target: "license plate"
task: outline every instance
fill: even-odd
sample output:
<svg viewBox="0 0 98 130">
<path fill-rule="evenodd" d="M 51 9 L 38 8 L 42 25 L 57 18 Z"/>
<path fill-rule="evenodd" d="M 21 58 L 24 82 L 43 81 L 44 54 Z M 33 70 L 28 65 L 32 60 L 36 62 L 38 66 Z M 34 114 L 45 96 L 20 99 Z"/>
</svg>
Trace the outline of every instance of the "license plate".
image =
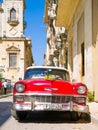
<svg viewBox="0 0 98 130">
<path fill-rule="evenodd" d="M 58 110 L 62 109 L 62 104 L 48 104 L 38 103 L 34 105 L 33 109 L 38 110 Z"/>
<path fill-rule="evenodd" d="M 46 109 L 55 110 L 62 109 L 62 105 L 60 104 L 46 104 Z"/>
</svg>

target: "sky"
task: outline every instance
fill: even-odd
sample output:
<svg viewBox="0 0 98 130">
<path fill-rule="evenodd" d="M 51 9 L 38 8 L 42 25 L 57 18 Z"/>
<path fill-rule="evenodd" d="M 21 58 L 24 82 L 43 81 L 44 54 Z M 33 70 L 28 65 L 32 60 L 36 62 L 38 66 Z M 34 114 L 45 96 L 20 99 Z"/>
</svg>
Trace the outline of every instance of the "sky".
<svg viewBox="0 0 98 130">
<path fill-rule="evenodd" d="M 45 27 L 46 25 L 44 23 L 44 12 L 45 4 L 45 0 L 25 0 L 26 4 L 25 15 L 24 15 L 26 23 L 27 23 L 27 26 L 25 30 L 25 35 L 26 37 L 30 37 L 32 41 L 32 51 L 34 62 L 37 65 L 43 65 L 44 61 L 44 55 L 46 48 L 46 27 Z"/>
</svg>

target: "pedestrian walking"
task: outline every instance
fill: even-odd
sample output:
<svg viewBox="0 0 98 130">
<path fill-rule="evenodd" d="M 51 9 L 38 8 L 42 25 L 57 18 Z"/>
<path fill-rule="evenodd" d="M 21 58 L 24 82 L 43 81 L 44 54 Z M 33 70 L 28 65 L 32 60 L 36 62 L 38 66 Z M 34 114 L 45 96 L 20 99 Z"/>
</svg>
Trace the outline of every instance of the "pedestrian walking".
<svg viewBox="0 0 98 130">
<path fill-rule="evenodd" d="M 4 93 L 5 94 L 6 94 L 8 85 L 7 81 L 6 79 L 3 83 Z"/>
</svg>

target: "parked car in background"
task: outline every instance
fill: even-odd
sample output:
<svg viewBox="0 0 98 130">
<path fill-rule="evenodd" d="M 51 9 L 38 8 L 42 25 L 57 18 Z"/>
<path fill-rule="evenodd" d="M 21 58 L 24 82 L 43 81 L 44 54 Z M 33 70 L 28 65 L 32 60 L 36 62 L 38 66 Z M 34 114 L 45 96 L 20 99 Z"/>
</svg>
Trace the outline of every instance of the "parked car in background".
<svg viewBox="0 0 98 130">
<path fill-rule="evenodd" d="M 3 94 L 3 85 L 2 87 L 3 80 L 4 79 L 0 78 L 0 94 Z"/>
<path fill-rule="evenodd" d="M 84 113 L 90 114 L 89 113 L 89 108 L 87 104 L 87 98 L 88 90 L 86 85 L 82 83 L 71 82 L 69 73 L 66 69 L 58 67 L 40 66 L 32 66 L 27 68 L 25 73 L 24 75 L 24 79 L 16 82 L 13 89 L 13 102 L 11 110 L 12 116 L 17 119 L 20 120 L 24 119 L 27 116 L 28 112 L 35 111 L 60 111 L 58 112 L 66 111 L 70 112 L 71 118 L 73 120 L 77 120 L 79 119 L 81 114 Z"/>
<path fill-rule="evenodd" d="M 2 81 L 0 81 L 0 91 L 2 88 Z"/>
</svg>

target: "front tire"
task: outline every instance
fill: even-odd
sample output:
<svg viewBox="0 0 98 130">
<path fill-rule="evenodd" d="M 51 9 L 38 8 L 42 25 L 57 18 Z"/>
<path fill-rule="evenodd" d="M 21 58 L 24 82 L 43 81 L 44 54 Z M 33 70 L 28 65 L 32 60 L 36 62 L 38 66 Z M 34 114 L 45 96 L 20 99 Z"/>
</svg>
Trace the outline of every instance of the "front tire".
<svg viewBox="0 0 98 130">
<path fill-rule="evenodd" d="M 16 111 L 17 118 L 19 121 L 24 120 L 27 116 L 28 112 L 24 111 Z"/>
<path fill-rule="evenodd" d="M 78 121 L 80 119 L 81 115 L 81 113 L 73 111 L 72 113 L 71 111 L 71 120 L 74 121 Z"/>
</svg>

